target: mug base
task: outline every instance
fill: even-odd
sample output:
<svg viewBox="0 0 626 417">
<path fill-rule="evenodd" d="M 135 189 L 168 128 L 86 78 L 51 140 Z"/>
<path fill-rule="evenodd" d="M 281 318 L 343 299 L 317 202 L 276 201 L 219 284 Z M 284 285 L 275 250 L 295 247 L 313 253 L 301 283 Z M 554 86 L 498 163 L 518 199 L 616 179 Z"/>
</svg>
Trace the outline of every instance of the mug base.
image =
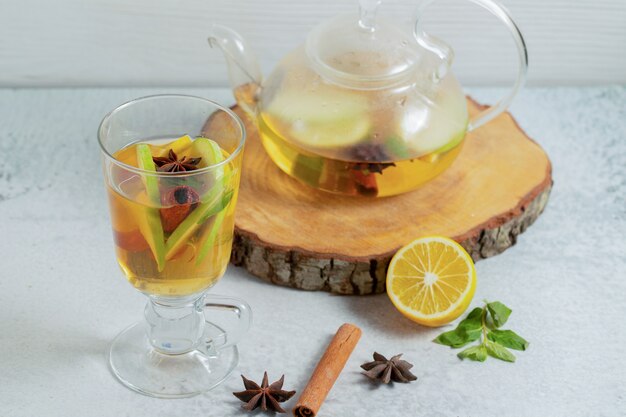
<svg viewBox="0 0 626 417">
<path fill-rule="evenodd" d="M 161 398 L 181 398 L 194 396 L 213 389 L 225 380 L 238 364 L 238 351 L 235 345 L 218 349 L 212 349 L 210 341 L 223 339 L 225 331 L 218 326 L 209 322 L 205 324 L 203 340 L 209 342 L 204 345 L 202 350 L 192 350 L 188 352 L 174 355 L 161 353 L 150 344 L 146 335 L 145 322 L 139 322 L 122 331 L 114 340 L 109 351 L 109 361 L 112 372 L 122 384 L 135 391 L 145 395 Z"/>
</svg>

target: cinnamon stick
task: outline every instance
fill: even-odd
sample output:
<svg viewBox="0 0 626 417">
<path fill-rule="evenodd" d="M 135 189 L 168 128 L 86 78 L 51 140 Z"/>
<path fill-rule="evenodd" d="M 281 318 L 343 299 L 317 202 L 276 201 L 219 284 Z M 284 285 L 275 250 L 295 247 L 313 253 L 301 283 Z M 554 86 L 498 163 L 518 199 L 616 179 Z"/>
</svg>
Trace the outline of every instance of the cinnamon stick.
<svg viewBox="0 0 626 417">
<path fill-rule="evenodd" d="M 352 324 L 345 323 L 339 328 L 316 367 L 308 383 L 297 402 L 293 410 L 294 417 L 313 417 L 316 415 L 339 375 L 361 336 L 361 329 Z"/>
</svg>

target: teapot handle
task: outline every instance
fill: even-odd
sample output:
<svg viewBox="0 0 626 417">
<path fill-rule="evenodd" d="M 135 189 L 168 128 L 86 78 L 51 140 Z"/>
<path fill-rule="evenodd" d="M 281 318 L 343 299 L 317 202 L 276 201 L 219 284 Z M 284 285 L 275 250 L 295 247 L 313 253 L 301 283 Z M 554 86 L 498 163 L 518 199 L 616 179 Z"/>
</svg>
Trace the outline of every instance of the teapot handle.
<svg viewBox="0 0 626 417">
<path fill-rule="evenodd" d="M 528 66 L 528 57 L 526 45 L 523 37 L 519 29 L 506 8 L 499 3 L 493 0 L 467 0 L 482 7 L 487 10 L 502 21 L 509 30 L 517 48 L 519 61 L 517 78 L 512 88 L 508 94 L 494 105 L 484 110 L 470 120 L 467 131 L 471 131 L 490 121 L 508 108 L 514 98 L 525 82 Z M 439 40 L 427 34 L 422 28 L 422 22 L 421 17 L 426 8 L 437 0 L 424 0 L 418 10 L 418 17 L 415 26 L 415 36 L 419 44 L 428 50 L 434 53 L 443 60 L 443 65 L 436 71 L 435 78 L 443 78 L 452 63 L 453 57 L 453 52 L 449 47 Z"/>
</svg>

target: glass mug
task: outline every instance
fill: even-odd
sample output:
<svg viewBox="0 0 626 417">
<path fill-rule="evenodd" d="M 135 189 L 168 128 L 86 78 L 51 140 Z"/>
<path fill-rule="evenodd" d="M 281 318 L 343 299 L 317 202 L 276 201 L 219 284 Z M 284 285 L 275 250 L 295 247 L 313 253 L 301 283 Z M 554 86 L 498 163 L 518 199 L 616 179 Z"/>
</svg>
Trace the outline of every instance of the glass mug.
<svg viewBox="0 0 626 417">
<path fill-rule="evenodd" d="M 109 358 L 112 371 L 125 386 L 147 395 L 170 398 L 192 396 L 212 389 L 226 378 L 238 363 L 237 343 L 252 323 L 249 305 L 240 299 L 205 294 L 224 274 L 230 258 L 234 225 L 234 211 L 237 198 L 245 136 L 244 125 L 230 109 L 203 98 L 179 95 L 160 95 L 141 98 L 121 105 L 105 116 L 98 131 L 118 263 L 131 284 L 148 297 L 144 321 L 129 327 L 116 337 L 110 349 Z M 195 159 L 196 169 L 177 172 L 155 171 L 155 150 L 172 159 L 172 150 L 180 162 L 182 153 L 192 154 L 185 160 Z M 232 317 L 228 330 L 214 323 L 206 317 L 218 310 Z M 209 158 L 201 146 L 211 143 L 218 151 Z M 146 156 L 140 152 L 149 149 Z"/>
</svg>

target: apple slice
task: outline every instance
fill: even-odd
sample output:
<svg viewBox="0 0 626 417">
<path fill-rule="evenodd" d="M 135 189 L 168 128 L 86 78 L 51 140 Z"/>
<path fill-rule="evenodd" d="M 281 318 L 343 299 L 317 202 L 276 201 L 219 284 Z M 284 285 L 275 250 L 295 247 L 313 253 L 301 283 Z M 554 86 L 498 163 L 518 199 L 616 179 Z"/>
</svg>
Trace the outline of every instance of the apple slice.
<svg viewBox="0 0 626 417">
<path fill-rule="evenodd" d="M 211 227 L 206 229 L 203 235 L 200 239 L 202 243 L 196 255 L 196 265 L 199 265 L 210 251 L 214 244 L 223 222 L 227 211 L 226 209 L 230 203 L 234 194 L 232 190 L 230 192 L 224 195 L 221 206 L 217 206 L 212 210 L 212 214 L 205 216 L 204 220 L 201 220 L 200 224 L 209 219 L 211 215 L 215 215 L 215 218 Z"/>
<path fill-rule="evenodd" d="M 194 155 L 198 155 L 202 158 L 199 167 L 204 168 L 208 166 L 213 165 L 224 160 L 224 155 L 221 147 L 213 140 L 201 137 L 194 140 L 191 152 Z M 224 175 L 224 167 L 217 167 L 214 172 L 217 179 Z"/>
<path fill-rule="evenodd" d="M 138 226 L 144 238 L 148 243 L 157 264 L 158 271 L 161 272 L 165 266 L 165 248 L 164 233 L 162 227 L 160 215 L 158 207 L 161 205 L 158 179 L 157 175 L 143 174 L 141 176 L 146 192 L 147 200 L 141 210 L 137 210 L 136 214 Z M 156 166 L 153 159 L 149 145 L 141 143 L 137 145 L 137 155 L 138 167 L 143 170 L 156 173 Z"/>
<path fill-rule="evenodd" d="M 279 127 L 276 131 L 281 131 L 280 126 L 288 126 L 288 134 L 304 146 L 311 148 L 329 148 L 351 146 L 360 142 L 366 138 L 369 133 L 371 125 L 368 115 L 369 105 L 365 96 L 357 93 L 319 90 L 312 93 L 294 90 L 277 94 L 264 111 L 264 119 L 272 128 Z"/>
<path fill-rule="evenodd" d="M 227 185 L 232 175 L 232 171 L 224 166 L 215 167 L 212 173 L 214 179 L 212 187 L 201 199 L 201 203 L 185 219 L 172 233 L 166 241 L 165 255 L 166 259 L 171 259 L 186 242 L 208 218 L 222 210 L 230 201 L 232 194 L 228 198 Z M 192 149 L 192 153 L 201 157 L 201 163 L 203 167 L 209 166 L 224 161 L 224 157 L 221 147 L 215 142 L 207 138 L 198 138 L 193 141 Z"/>
<path fill-rule="evenodd" d="M 291 133 L 294 139 L 304 146 L 311 150 L 323 148 L 349 147 L 354 146 L 362 142 L 368 137 L 371 127 L 370 122 L 363 115 L 353 119 L 341 119 L 327 123 L 300 122 L 296 123 L 292 126 Z"/>
<path fill-rule="evenodd" d="M 165 257 L 167 260 L 171 259 L 176 255 L 178 251 L 197 230 L 203 224 L 206 219 L 222 210 L 231 201 L 222 183 L 229 180 L 230 174 L 221 179 L 223 180 L 215 183 L 202 199 L 200 204 L 183 221 L 172 233 L 167 240 L 165 246 Z"/>
<path fill-rule="evenodd" d="M 418 130 L 410 132 L 406 131 L 401 135 L 404 139 L 412 157 L 419 157 L 433 153 L 439 154 L 450 150 L 460 144 L 464 138 L 468 124 L 468 116 L 466 100 L 463 96 L 457 96 L 443 90 L 436 98 L 433 105 L 429 104 L 421 125 Z M 420 105 L 406 110 L 408 115 L 425 109 L 421 103 Z"/>
<path fill-rule="evenodd" d="M 196 265 L 201 264 L 204 259 L 213 247 L 219 231 L 221 227 L 226 214 L 226 210 L 222 210 L 216 215 L 212 226 L 208 230 L 203 240 L 204 242 L 201 247 L 196 257 Z"/>
</svg>

